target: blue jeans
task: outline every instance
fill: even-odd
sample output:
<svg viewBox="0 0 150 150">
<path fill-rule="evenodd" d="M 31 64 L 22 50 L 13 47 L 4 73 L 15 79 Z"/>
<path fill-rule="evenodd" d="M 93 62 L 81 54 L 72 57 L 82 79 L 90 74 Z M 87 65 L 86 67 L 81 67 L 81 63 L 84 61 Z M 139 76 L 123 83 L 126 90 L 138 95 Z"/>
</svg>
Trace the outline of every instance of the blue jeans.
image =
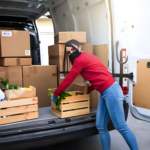
<svg viewBox="0 0 150 150">
<path fill-rule="evenodd" d="M 124 96 L 122 90 L 120 86 L 117 82 L 115 82 L 108 88 L 103 92 L 99 98 L 99 102 L 97 111 L 96 122 L 96 126 L 98 130 L 100 137 L 103 149 L 104 150 L 110 150 L 111 141 L 109 133 L 107 127 L 110 117 L 112 121 L 114 126 L 116 129 L 123 137 L 130 148 L 132 150 L 138 150 L 138 147 L 136 139 L 133 133 L 128 126 L 125 121 L 125 118 L 123 106 L 123 100 Z"/>
</svg>

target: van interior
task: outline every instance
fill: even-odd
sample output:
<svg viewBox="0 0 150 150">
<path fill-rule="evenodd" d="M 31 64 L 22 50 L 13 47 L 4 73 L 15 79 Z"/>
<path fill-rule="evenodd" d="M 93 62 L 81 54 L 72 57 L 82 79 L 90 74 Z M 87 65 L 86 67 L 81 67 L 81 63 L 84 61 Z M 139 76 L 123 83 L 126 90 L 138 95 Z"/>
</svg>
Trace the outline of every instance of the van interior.
<svg viewBox="0 0 150 150">
<path fill-rule="evenodd" d="M 106 0 L 100 0 L 90 1 L 91 3 L 87 2 L 84 3 L 80 1 L 60 1 L 58 5 L 56 1 L 50 1 L 48 6 L 44 1 L 38 1 L 39 4 L 36 3 L 35 5 L 33 1 L 28 2 L 26 1 L 21 2 L 17 1 L 9 2 L 3 0 L 2 3 L 4 7 L 0 9 L 0 29 L 5 30 L 25 30 L 30 32 L 31 51 L 32 59 L 32 65 L 41 65 L 40 45 L 39 38 L 38 29 L 36 24 L 36 20 L 43 15 L 48 12 L 49 12 L 53 22 L 55 34 L 62 31 L 86 31 L 87 35 L 87 43 L 91 43 L 94 45 L 100 45 L 105 44 L 110 45 L 110 32 L 109 25 L 110 21 L 108 17 L 109 15 L 107 11 L 107 7 L 105 1 Z M 43 124 L 47 124 L 47 125 L 51 124 L 55 125 L 57 122 L 61 123 L 65 123 L 70 120 L 64 119 L 60 119 L 55 115 L 51 113 L 51 106 L 46 107 L 39 107 L 39 118 L 37 119 L 19 122 L 2 125 L 0 125 L 0 131 L 2 135 L 6 131 L 10 133 L 13 132 L 12 129 L 18 129 L 27 126 L 30 126 L 31 129 L 34 124 L 34 127 L 40 125 L 41 129 Z M 88 115 L 73 117 L 72 120 L 76 121 L 80 120 L 85 120 L 89 121 L 88 118 L 95 118 L 96 114 L 96 108 L 91 110 L 90 116 Z M 106 58 L 108 62 L 109 56 Z M 50 5 L 51 9 L 48 9 Z"/>
</svg>

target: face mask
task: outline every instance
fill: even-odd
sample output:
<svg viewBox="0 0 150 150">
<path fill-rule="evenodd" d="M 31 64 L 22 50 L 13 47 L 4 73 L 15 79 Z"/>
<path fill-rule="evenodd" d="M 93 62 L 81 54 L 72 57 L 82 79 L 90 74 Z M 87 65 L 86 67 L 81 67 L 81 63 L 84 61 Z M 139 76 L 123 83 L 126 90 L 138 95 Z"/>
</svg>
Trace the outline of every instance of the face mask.
<svg viewBox="0 0 150 150">
<path fill-rule="evenodd" d="M 73 64 L 74 60 L 78 57 L 80 56 L 78 55 L 82 54 L 77 50 L 75 51 L 69 55 L 69 58 L 73 66 Z"/>
</svg>

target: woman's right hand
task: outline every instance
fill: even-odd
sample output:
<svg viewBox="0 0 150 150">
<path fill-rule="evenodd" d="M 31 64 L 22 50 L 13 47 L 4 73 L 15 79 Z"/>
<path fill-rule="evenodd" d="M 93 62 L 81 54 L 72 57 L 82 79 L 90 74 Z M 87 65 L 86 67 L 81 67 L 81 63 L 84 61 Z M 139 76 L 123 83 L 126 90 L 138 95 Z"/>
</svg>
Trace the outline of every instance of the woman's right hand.
<svg viewBox="0 0 150 150">
<path fill-rule="evenodd" d="M 53 94 L 53 101 L 56 105 L 57 101 L 57 100 L 55 96 Z"/>
</svg>

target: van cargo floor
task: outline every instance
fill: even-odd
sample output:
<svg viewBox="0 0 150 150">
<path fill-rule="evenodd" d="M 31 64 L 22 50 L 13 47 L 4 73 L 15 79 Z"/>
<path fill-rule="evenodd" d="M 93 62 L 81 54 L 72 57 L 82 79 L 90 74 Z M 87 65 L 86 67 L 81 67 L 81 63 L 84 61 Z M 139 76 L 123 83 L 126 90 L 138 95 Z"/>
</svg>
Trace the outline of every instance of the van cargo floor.
<svg viewBox="0 0 150 150">
<path fill-rule="evenodd" d="M 1 125 L 0 126 L 0 131 L 4 129 L 6 130 L 7 129 L 21 127 L 36 125 L 39 125 L 44 123 L 44 124 L 46 123 L 47 124 L 50 119 L 55 119 L 59 118 L 58 116 L 54 115 L 51 111 L 51 106 L 47 107 L 40 107 L 38 111 L 39 113 L 39 118 L 25 121 L 18 122 L 12 123 Z M 92 109 L 90 110 L 91 112 L 92 113 L 96 112 L 96 109 Z"/>
</svg>

